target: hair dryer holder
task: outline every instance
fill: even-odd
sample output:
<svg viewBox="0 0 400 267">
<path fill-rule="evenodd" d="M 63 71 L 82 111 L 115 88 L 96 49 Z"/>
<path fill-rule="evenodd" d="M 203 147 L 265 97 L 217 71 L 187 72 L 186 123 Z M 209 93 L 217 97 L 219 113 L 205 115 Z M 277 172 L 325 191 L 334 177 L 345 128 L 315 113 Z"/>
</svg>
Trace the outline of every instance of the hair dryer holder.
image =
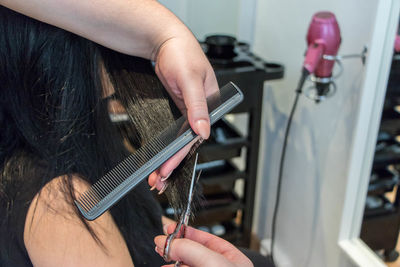
<svg viewBox="0 0 400 267">
<path fill-rule="evenodd" d="M 323 59 L 328 60 L 335 61 L 338 67 L 338 71 L 330 77 L 317 77 L 313 74 L 309 75 L 308 80 L 315 84 L 311 86 L 305 90 L 305 94 L 308 98 L 317 102 L 320 102 L 334 95 L 337 91 L 337 87 L 335 81 L 337 79 L 343 74 L 344 68 L 342 62 L 344 59 L 357 58 L 361 58 L 362 64 L 365 65 L 366 58 L 368 49 L 367 50 L 367 46 L 364 46 L 362 52 L 359 54 L 337 55 L 336 56 L 330 55 L 322 55 Z M 322 92 L 317 88 L 318 83 L 320 85 L 328 85 L 328 89 Z"/>
</svg>

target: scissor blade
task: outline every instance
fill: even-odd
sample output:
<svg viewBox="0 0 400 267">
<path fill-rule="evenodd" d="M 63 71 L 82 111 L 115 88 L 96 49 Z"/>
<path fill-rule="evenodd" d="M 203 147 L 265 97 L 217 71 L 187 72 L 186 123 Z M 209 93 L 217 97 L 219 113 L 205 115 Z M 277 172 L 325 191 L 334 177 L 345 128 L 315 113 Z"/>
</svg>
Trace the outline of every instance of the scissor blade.
<svg viewBox="0 0 400 267">
<path fill-rule="evenodd" d="M 197 162 L 198 160 L 198 153 L 196 153 L 195 163 L 194 165 L 192 174 L 190 187 L 189 192 L 189 199 L 191 199 L 191 195 L 192 197 L 195 182 Z"/>
</svg>

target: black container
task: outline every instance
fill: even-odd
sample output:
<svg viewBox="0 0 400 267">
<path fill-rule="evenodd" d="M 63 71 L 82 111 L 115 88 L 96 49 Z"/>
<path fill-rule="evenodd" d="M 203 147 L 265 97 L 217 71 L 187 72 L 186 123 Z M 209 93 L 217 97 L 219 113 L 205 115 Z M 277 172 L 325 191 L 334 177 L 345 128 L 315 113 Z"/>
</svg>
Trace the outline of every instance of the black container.
<svg viewBox="0 0 400 267">
<path fill-rule="evenodd" d="M 227 35 L 210 35 L 212 36 L 207 36 L 204 43 L 206 44 L 207 49 L 206 53 L 208 57 L 217 58 L 229 59 L 232 58 L 236 56 L 236 54 L 234 50 L 236 43 L 237 45 L 236 39 L 235 37 Z"/>
</svg>

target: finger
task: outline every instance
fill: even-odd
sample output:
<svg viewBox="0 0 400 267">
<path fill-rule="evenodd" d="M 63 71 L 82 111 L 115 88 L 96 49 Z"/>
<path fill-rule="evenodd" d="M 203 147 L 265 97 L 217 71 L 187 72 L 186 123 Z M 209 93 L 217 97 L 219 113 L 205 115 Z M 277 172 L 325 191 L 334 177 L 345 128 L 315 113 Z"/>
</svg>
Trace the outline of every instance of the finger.
<svg viewBox="0 0 400 267">
<path fill-rule="evenodd" d="M 162 165 L 159 170 L 159 178 L 163 181 L 167 180 L 170 176 L 174 169 L 178 167 L 178 166 L 190 151 L 191 147 L 201 138 L 197 137 L 193 140 L 187 145 L 179 151 Z"/>
<path fill-rule="evenodd" d="M 168 186 L 168 183 L 165 181 L 158 180 L 155 186 L 155 188 L 159 191 L 158 193 L 160 196 L 163 192 L 164 193 Z"/>
<path fill-rule="evenodd" d="M 223 255 L 225 258 L 237 263 L 239 267 L 240 266 L 252 266 L 250 260 L 238 249 L 233 245 L 227 241 L 223 239 L 209 233 L 201 231 L 191 227 L 186 227 L 185 234 L 185 239 L 189 239 L 199 243 L 211 250 L 216 252 L 220 255 Z"/>
<path fill-rule="evenodd" d="M 209 233 L 196 229 L 192 227 L 186 227 L 185 234 L 185 239 L 188 239 L 198 243 L 211 250 L 218 253 L 219 255 L 223 255 L 224 257 L 233 261 L 237 263 L 241 263 L 243 264 L 238 266 L 252 266 L 249 264 L 249 259 L 239 250 L 235 246 L 223 239 Z M 166 230 L 167 233 L 170 234 L 174 232 L 177 223 L 172 223 L 165 227 L 164 232 Z"/>
<path fill-rule="evenodd" d="M 212 234 L 196 229 L 192 227 L 186 227 L 185 234 L 185 238 L 189 239 L 201 244 L 206 247 L 210 249 L 219 253 L 223 254 L 228 251 L 237 250 L 237 248 L 230 243 L 223 239 Z"/>
<path fill-rule="evenodd" d="M 177 223 L 176 222 L 166 225 L 163 226 L 163 230 L 164 234 L 168 235 L 172 234 L 176 229 L 177 225 Z M 180 228 L 180 229 L 177 236 L 180 238 L 184 234 L 183 229 L 185 228 Z"/>
<path fill-rule="evenodd" d="M 214 72 L 212 68 L 210 66 L 210 70 L 207 74 L 204 84 L 206 94 L 206 98 L 207 97 L 218 92 L 219 90 L 219 88 L 217 80 Z"/>
<path fill-rule="evenodd" d="M 185 239 L 175 239 L 172 241 L 169 253 L 169 258 L 174 261 L 181 261 L 190 266 L 195 267 L 212 266 L 216 266 L 226 264 L 225 258 L 221 255 L 207 248 L 200 244 L 188 239 L 184 238 Z M 158 236 L 154 239 L 156 246 L 156 252 L 161 256 L 163 256 L 164 251 L 164 246 L 167 236 Z"/>
<path fill-rule="evenodd" d="M 159 193 L 157 194 L 162 194 L 166 189 L 168 185 L 167 180 L 170 176 L 175 168 L 177 167 L 190 151 L 191 147 L 201 138 L 197 137 L 179 151 L 172 157 L 165 162 L 159 169 L 150 174 L 148 181 L 149 185 L 152 186 L 150 190 L 158 189 Z"/>
<path fill-rule="evenodd" d="M 148 182 L 148 183 L 151 187 L 155 186 L 155 185 L 159 179 L 159 170 L 157 170 L 153 172 L 149 175 Z"/>
<path fill-rule="evenodd" d="M 157 170 L 155 171 L 149 175 L 148 182 L 150 186 L 151 186 L 150 191 L 157 189 L 159 192 L 158 194 L 162 194 L 166 189 L 168 185 L 169 184 L 165 181 L 162 181 L 160 178 L 159 170 Z"/>
<path fill-rule="evenodd" d="M 182 79 L 178 80 L 178 86 L 181 91 L 183 95 L 185 105 L 187 109 L 189 123 L 196 134 L 200 135 L 203 139 L 207 139 L 210 134 L 210 123 L 207 105 L 205 92 L 204 83 L 203 79 L 197 74 L 191 75 L 182 75 Z"/>
<path fill-rule="evenodd" d="M 165 180 L 161 180 L 159 172 L 159 170 L 157 170 L 155 171 L 149 175 L 148 183 L 149 183 L 150 187 L 151 185 L 150 192 L 156 189 L 160 192 L 157 194 L 162 194 L 166 189 L 168 185 L 168 184 Z"/>
<path fill-rule="evenodd" d="M 236 247 L 231 244 L 223 239 L 216 236 L 212 234 L 199 230 L 189 226 L 187 226 L 185 232 L 185 238 L 189 239 L 201 244 L 210 249 L 218 252 L 222 254 L 224 252 L 232 249 L 236 250 Z M 172 224 L 165 225 L 164 228 L 164 233 L 171 234 L 175 231 L 176 225 L 176 223 L 170 223 Z"/>
<path fill-rule="evenodd" d="M 168 233 L 166 234 L 172 234 L 175 230 L 177 224 L 175 223 L 171 223 L 173 224 L 170 224 L 165 227 L 167 229 L 165 232 L 165 229 L 164 228 L 164 232 Z"/>
<path fill-rule="evenodd" d="M 183 101 L 183 97 L 181 92 L 178 88 L 176 84 L 177 83 L 168 83 L 161 71 L 159 65 L 160 64 L 156 64 L 156 72 L 158 77 L 168 93 L 182 114 L 186 114 L 187 110 L 185 105 Z"/>
<path fill-rule="evenodd" d="M 226 241 L 212 234 L 194 228 L 189 226 L 187 226 L 185 232 L 185 237 L 192 240 L 204 245 L 205 245 L 212 240 L 217 240 L 222 242 L 226 242 Z M 176 223 L 172 223 L 170 224 L 164 225 L 164 233 L 170 234 L 174 232 L 177 224 Z"/>
<path fill-rule="evenodd" d="M 172 234 L 175 229 L 177 224 L 176 222 L 171 222 L 173 223 L 170 223 L 163 225 L 163 232 L 165 235 Z"/>
</svg>

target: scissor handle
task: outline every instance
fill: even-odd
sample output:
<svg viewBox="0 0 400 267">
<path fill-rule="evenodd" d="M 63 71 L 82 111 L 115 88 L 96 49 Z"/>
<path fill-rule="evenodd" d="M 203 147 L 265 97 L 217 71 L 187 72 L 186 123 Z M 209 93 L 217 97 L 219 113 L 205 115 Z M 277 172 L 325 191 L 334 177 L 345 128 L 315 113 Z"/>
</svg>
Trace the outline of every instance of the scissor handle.
<svg viewBox="0 0 400 267">
<path fill-rule="evenodd" d="M 173 239 L 174 239 L 174 238 L 173 234 L 171 234 L 167 236 L 164 247 L 163 258 L 166 262 L 169 262 L 170 261 L 169 256 L 170 247 Z"/>
</svg>

